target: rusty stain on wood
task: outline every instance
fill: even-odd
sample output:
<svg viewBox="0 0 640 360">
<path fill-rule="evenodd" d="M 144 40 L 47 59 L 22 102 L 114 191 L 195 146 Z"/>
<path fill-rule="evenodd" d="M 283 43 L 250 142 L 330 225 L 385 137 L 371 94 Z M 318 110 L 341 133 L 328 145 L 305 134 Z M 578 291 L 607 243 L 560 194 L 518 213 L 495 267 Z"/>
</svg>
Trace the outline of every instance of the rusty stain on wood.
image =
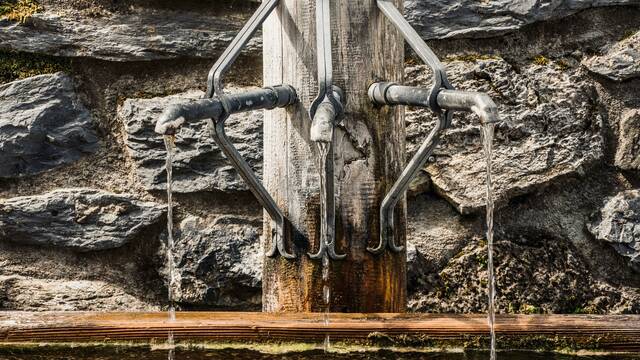
<svg viewBox="0 0 640 360">
<path fill-rule="evenodd" d="M 89 312 L 0 312 L 0 343 L 42 342 L 151 341 L 164 341 L 169 330 L 173 330 L 175 338 L 186 341 L 321 341 L 327 333 L 335 340 L 359 341 L 382 335 L 387 338 L 396 337 L 406 339 L 411 337 L 434 340 L 465 341 L 474 336 L 486 336 L 488 332 L 485 315 L 419 314 L 351 314 L 339 313 L 331 314 L 331 324 L 323 326 L 323 316 L 319 313 L 278 313 L 208 312 L 178 312 L 175 322 L 169 322 L 165 313 Z M 554 343 L 563 338 L 562 344 L 572 344 L 576 347 L 613 351 L 640 351 L 640 315 L 500 315 L 497 319 L 496 331 L 502 342 L 508 344 L 515 339 L 535 338 L 538 345 L 544 338 Z"/>
</svg>

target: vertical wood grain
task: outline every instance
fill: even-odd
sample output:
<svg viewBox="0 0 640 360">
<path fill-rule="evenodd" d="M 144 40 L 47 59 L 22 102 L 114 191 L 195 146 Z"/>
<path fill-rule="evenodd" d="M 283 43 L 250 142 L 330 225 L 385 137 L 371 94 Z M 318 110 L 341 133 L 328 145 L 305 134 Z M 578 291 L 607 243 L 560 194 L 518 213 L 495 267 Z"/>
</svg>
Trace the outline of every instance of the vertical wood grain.
<svg viewBox="0 0 640 360">
<path fill-rule="evenodd" d="M 331 1 L 334 82 L 344 90 L 346 95 L 345 114 L 336 131 L 335 147 L 336 231 L 337 249 L 348 254 L 347 260 L 332 262 L 330 277 L 332 297 L 331 310 L 337 312 L 403 312 L 406 304 L 406 253 L 375 256 L 366 251 L 367 245 L 376 242 L 379 236 L 379 209 L 382 199 L 400 172 L 404 163 L 404 115 L 402 109 L 374 108 L 367 98 L 367 87 L 376 80 L 402 81 L 404 45 L 402 38 L 378 10 L 374 0 Z M 263 281 L 263 311 L 323 311 L 320 261 L 311 261 L 305 254 L 312 248 L 317 249 L 319 234 L 319 178 L 317 152 L 314 144 L 309 139 L 310 122 L 308 108 L 317 93 L 315 30 L 315 0 L 284 0 L 264 26 L 264 85 L 292 84 L 297 90 L 302 102 L 292 109 L 267 112 L 265 119 L 265 153 L 264 176 L 266 186 L 283 210 L 290 224 L 286 233 L 286 243 L 299 257 L 293 261 L 277 258 L 265 258 Z M 402 201 L 396 210 L 396 243 L 405 244 L 406 206 Z M 270 223 L 265 221 L 265 242 L 270 243 Z"/>
</svg>

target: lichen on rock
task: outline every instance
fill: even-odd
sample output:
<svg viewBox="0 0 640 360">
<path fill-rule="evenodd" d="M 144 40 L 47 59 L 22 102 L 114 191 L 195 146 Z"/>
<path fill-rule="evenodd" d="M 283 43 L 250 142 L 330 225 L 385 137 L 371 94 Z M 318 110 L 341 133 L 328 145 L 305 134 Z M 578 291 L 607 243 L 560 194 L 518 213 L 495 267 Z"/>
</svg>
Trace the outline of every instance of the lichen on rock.
<svg viewBox="0 0 640 360">
<path fill-rule="evenodd" d="M 34 14 L 43 9 L 38 2 L 34 0 L 4 0 L 0 2 L 0 19 L 6 19 L 10 21 L 17 21 L 23 23 L 30 17 Z"/>
</svg>

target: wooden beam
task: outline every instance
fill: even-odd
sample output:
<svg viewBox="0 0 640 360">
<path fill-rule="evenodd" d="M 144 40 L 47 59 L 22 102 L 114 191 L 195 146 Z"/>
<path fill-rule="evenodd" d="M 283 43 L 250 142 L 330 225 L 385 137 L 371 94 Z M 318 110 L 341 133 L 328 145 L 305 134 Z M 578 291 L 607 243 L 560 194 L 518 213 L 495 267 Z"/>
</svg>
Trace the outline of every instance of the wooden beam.
<svg viewBox="0 0 640 360">
<path fill-rule="evenodd" d="M 336 247 L 338 252 L 348 254 L 345 260 L 331 262 L 329 281 L 331 293 L 331 312 L 404 312 L 406 307 L 406 253 L 389 253 L 375 256 L 366 251 L 367 246 L 375 246 L 379 238 L 379 210 L 382 199 L 402 170 L 405 156 L 404 142 L 404 113 L 402 108 L 374 107 L 366 94 L 369 84 L 379 80 L 403 82 L 404 40 L 378 10 L 375 0 L 331 1 L 334 84 L 344 90 L 345 115 L 336 128 L 335 139 Z M 320 261 L 310 260 L 306 254 L 319 248 L 320 214 L 319 156 L 315 145 L 310 139 L 309 107 L 318 93 L 315 24 L 315 0 L 282 0 L 278 8 L 264 24 L 264 85 L 290 84 L 297 89 L 301 102 L 291 109 L 266 111 L 264 131 L 264 184 L 285 214 L 290 225 L 285 235 L 287 247 L 297 254 L 297 259 L 265 258 L 263 277 L 263 310 L 269 312 L 324 312 Z M 406 203 L 402 201 L 396 209 L 395 228 L 396 244 L 405 244 Z M 267 245 L 271 243 L 270 221 L 265 221 L 264 237 Z M 401 8 L 402 0 L 395 0 L 396 5 Z"/>
<path fill-rule="evenodd" d="M 117 342 L 124 341 L 147 342 L 163 342 L 166 338 L 168 331 L 172 330 L 177 340 L 190 342 L 205 341 L 269 342 L 276 341 L 312 342 L 321 341 L 328 333 L 334 341 L 374 343 L 381 340 L 402 345 L 451 346 L 481 347 L 486 342 L 488 331 L 485 315 L 417 314 L 331 314 L 329 326 L 323 325 L 323 314 L 313 313 L 302 314 L 288 313 L 277 314 L 230 312 L 179 312 L 175 322 L 169 322 L 165 313 L 59 312 L 0 312 L 0 344 L 31 342 L 41 343 L 56 342 Z M 595 316 L 591 315 L 498 315 L 496 326 L 500 347 L 508 349 L 545 349 L 550 350 L 563 348 L 631 352 L 640 352 L 640 315 Z"/>
</svg>

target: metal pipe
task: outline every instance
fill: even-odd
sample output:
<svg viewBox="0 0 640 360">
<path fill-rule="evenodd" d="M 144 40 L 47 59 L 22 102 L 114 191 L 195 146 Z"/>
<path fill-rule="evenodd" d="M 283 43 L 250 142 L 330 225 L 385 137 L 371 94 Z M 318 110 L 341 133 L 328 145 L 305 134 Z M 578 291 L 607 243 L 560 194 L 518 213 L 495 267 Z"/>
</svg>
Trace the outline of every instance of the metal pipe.
<svg viewBox="0 0 640 360">
<path fill-rule="evenodd" d="M 216 97 L 209 99 L 204 99 L 183 103 L 171 105 L 162 113 L 155 126 L 155 131 L 160 134 L 167 135 L 174 134 L 176 130 L 186 122 L 196 121 L 208 118 L 212 118 L 217 119 L 222 117 L 225 112 L 227 115 L 254 110 L 263 109 L 272 109 L 278 107 L 285 107 L 296 102 L 297 97 L 295 89 L 288 85 L 282 85 L 280 86 L 268 87 L 235 94 L 225 95 L 226 99 L 224 103 L 221 97 Z"/>
<path fill-rule="evenodd" d="M 497 106 L 494 102 L 486 93 L 443 89 L 437 93 L 437 97 L 438 106 L 442 109 L 456 111 L 467 111 L 472 112 L 479 116 L 482 124 L 499 121 L 498 116 Z M 378 82 L 371 85 L 368 92 L 371 101 L 378 105 L 404 105 L 420 107 L 429 107 L 429 102 L 430 90 L 418 87 L 405 86 L 390 82 Z"/>
<path fill-rule="evenodd" d="M 499 122 L 498 108 L 494 101 L 485 93 L 464 91 L 448 90 L 443 90 L 438 93 L 437 100 L 440 107 L 444 109 L 459 111 L 470 111 L 478 115 L 482 124 Z"/>
<path fill-rule="evenodd" d="M 164 135 L 173 135 L 184 123 L 207 118 L 215 118 L 220 117 L 224 110 L 220 101 L 216 99 L 203 99 L 188 103 L 173 104 L 166 108 L 160 116 L 155 125 L 155 132 Z"/>
<path fill-rule="evenodd" d="M 371 101 L 378 105 L 405 105 L 423 107 L 427 108 L 430 107 L 429 98 L 431 93 L 430 89 L 400 85 L 392 82 L 378 82 L 371 85 L 368 91 Z"/>
</svg>

